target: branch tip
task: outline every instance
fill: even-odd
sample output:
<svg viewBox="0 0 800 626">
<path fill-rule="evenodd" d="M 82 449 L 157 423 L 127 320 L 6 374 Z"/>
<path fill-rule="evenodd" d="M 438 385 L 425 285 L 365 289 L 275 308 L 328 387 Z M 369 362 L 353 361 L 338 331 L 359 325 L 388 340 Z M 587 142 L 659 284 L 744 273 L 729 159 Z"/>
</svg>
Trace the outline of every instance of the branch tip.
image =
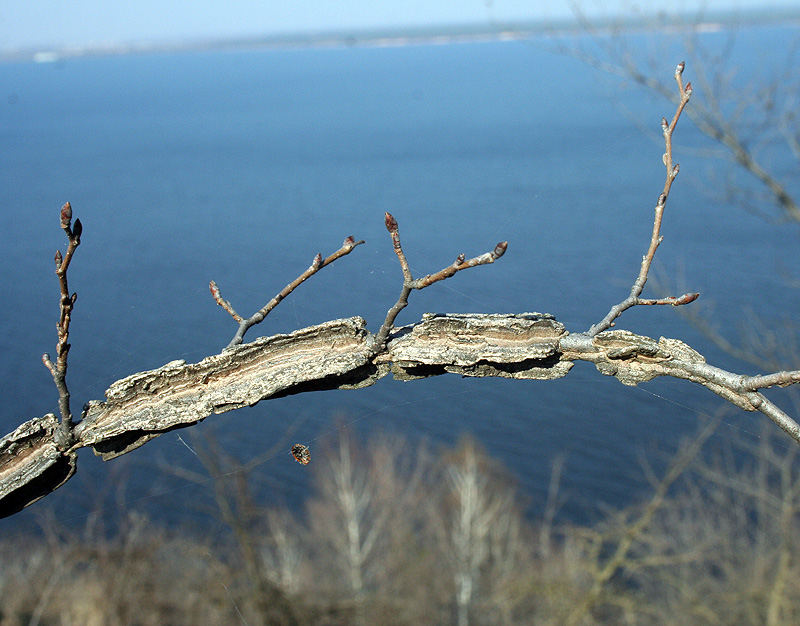
<svg viewBox="0 0 800 626">
<path fill-rule="evenodd" d="M 502 257 L 505 253 L 507 249 L 508 245 L 508 241 L 504 241 L 497 244 L 493 251 L 493 255 L 495 259 Z"/>
<path fill-rule="evenodd" d="M 682 74 L 684 70 L 685 66 L 685 61 L 682 61 L 677 65 L 675 74 L 678 76 Z"/>
<path fill-rule="evenodd" d="M 393 234 L 398 232 L 398 225 L 396 220 L 389 212 L 385 212 L 385 225 L 388 231 Z"/>
</svg>

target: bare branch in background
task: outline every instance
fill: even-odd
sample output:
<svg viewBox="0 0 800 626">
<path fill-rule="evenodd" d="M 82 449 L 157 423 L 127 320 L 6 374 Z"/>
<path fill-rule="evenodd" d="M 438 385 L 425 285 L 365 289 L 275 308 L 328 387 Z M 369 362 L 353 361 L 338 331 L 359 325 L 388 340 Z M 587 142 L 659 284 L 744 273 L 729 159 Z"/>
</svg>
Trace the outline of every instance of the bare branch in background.
<svg viewBox="0 0 800 626">
<path fill-rule="evenodd" d="M 763 193 L 763 200 L 775 206 L 783 219 L 800 223 L 800 203 L 787 185 L 791 182 L 770 171 L 768 160 L 761 149 L 766 145 L 772 147 L 781 142 L 800 160 L 800 118 L 797 114 L 797 91 L 800 86 L 797 69 L 798 42 L 787 50 L 783 70 L 767 84 L 758 84 L 751 74 L 742 75 L 740 68 L 730 66 L 729 61 L 734 41 L 731 34 L 720 54 L 712 54 L 702 47 L 696 37 L 701 32 L 699 19 L 694 25 L 681 21 L 668 24 L 671 30 L 677 29 L 685 33 L 683 42 L 697 77 L 695 81 L 702 96 L 686 113 L 700 131 L 723 148 L 720 156 L 735 163 L 743 173 L 757 182 Z M 605 57 L 576 47 L 560 46 L 559 51 L 609 74 L 630 80 L 670 100 L 675 101 L 674 91 L 667 83 L 640 69 L 638 61 L 641 57 L 640 48 L 627 47 L 622 37 L 606 37 L 581 10 L 579 3 L 572 2 L 571 7 L 582 29 L 591 36 L 593 43 Z M 736 174 L 728 187 L 727 196 L 744 203 L 753 192 L 744 187 Z M 762 118 L 761 123 L 754 125 L 741 123 L 745 112 Z M 763 213 L 755 204 L 750 208 Z"/>
<path fill-rule="evenodd" d="M 239 325 L 237 332 L 225 349 L 229 349 L 242 343 L 245 333 L 253 326 L 261 322 L 282 300 L 294 291 L 300 284 L 323 268 L 332 263 L 339 258 L 348 254 L 358 245 L 365 243 L 364 239 L 356 242 L 352 236 L 347 236 L 341 248 L 323 260 L 321 254 L 317 254 L 309 268 L 283 289 L 261 309 L 247 319 L 242 318 L 233 308 L 229 301 L 222 299 L 218 285 L 212 280 L 209 285 L 212 296 L 219 306 L 228 312 Z"/>
</svg>

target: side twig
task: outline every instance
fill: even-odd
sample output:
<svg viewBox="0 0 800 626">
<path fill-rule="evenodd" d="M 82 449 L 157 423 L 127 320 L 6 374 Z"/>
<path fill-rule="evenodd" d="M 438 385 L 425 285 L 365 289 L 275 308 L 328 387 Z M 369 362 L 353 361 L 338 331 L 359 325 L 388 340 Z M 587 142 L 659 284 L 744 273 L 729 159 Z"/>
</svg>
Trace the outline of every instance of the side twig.
<svg viewBox="0 0 800 626">
<path fill-rule="evenodd" d="M 467 260 L 463 253 L 458 256 L 453 264 L 434 274 L 418 279 L 413 278 L 406 258 L 401 246 L 397 221 L 390 213 L 385 212 L 385 224 L 390 235 L 403 272 L 403 286 L 398 300 L 388 312 L 385 320 L 375 337 L 373 346 L 375 353 L 380 352 L 386 345 L 395 320 L 400 311 L 408 305 L 408 298 L 412 290 L 416 289 L 420 290 L 432 284 L 446 279 L 458 272 L 468 268 L 491 263 L 503 256 L 508 246 L 506 241 L 498 243 L 492 251 Z"/>
<path fill-rule="evenodd" d="M 60 212 L 61 226 L 68 238 L 67 252 L 62 256 L 61 251 L 57 250 L 55 256 L 55 272 L 59 280 L 60 288 L 60 313 L 57 329 L 58 338 L 55 364 L 48 353 L 43 354 L 42 361 L 52 375 L 59 394 L 59 407 L 61 418 L 56 437 L 56 443 L 60 450 L 72 444 L 72 430 L 73 424 L 70 406 L 70 395 L 66 382 L 68 353 L 71 346 L 68 342 L 71 313 L 77 298 L 77 293 L 69 294 L 67 272 L 74 253 L 80 242 L 82 227 L 80 220 L 76 219 L 73 226 L 71 204 L 68 202 L 63 205 Z"/>
<path fill-rule="evenodd" d="M 259 323 L 286 297 L 308 278 L 339 258 L 348 254 L 358 245 L 365 243 L 364 239 L 356 242 L 352 236 L 348 236 L 344 241 L 342 247 L 324 260 L 318 252 L 309 268 L 285 287 L 261 309 L 246 320 L 235 311 L 229 301 L 222 298 L 219 288 L 213 279 L 209 286 L 212 296 L 217 304 L 230 314 L 239 325 L 237 332 L 225 349 L 242 344 L 245 333 L 253 326 Z"/>
<path fill-rule="evenodd" d="M 678 306 L 692 302 L 699 297 L 699 293 L 687 293 L 682 296 L 657 299 L 645 299 L 639 298 L 646 283 L 654 255 L 663 238 L 660 232 L 664 210 L 672 184 L 679 172 L 679 164 L 673 164 L 672 143 L 672 136 L 683 111 L 692 94 L 691 82 L 683 85 L 682 75 L 685 65 L 682 61 L 676 68 L 675 77 L 680 97 L 676 111 L 671 122 L 662 117 L 662 129 L 665 141 L 665 153 L 662 158 L 666 169 L 666 178 L 663 190 L 658 199 L 655 209 L 655 219 L 649 248 L 642 260 L 639 274 L 632 287 L 630 295 L 624 300 L 613 307 L 601 321 L 591 327 L 587 332 L 588 336 L 593 337 L 614 326 L 614 322 L 625 310 L 638 305 L 668 305 Z"/>
</svg>

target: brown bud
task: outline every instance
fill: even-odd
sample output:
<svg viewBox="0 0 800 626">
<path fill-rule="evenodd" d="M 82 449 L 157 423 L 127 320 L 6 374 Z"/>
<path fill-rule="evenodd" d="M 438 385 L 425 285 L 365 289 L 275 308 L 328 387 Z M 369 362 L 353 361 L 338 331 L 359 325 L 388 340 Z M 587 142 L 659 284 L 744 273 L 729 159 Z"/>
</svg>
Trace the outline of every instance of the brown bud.
<svg viewBox="0 0 800 626">
<path fill-rule="evenodd" d="M 677 163 L 676 163 L 672 171 L 672 176 L 673 178 L 677 176 L 679 172 L 680 168 L 679 164 Z"/>
<path fill-rule="evenodd" d="M 688 82 L 684 90 L 684 91 L 687 96 L 691 96 L 693 90 L 692 87 L 691 82 Z"/>
<path fill-rule="evenodd" d="M 665 193 L 661 193 L 658 199 L 658 201 L 657 206 L 662 207 L 666 204 L 667 197 Z"/>
<path fill-rule="evenodd" d="M 385 211 L 385 225 L 387 229 L 390 233 L 396 233 L 398 229 L 398 225 L 396 219 L 389 213 Z"/>
<path fill-rule="evenodd" d="M 73 229 L 73 238 L 79 242 L 82 232 L 82 225 L 79 219 L 76 219 Z"/>
<path fill-rule="evenodd" d="M 455 265 L 460 265 L 465 262 L 465 258 L 466 258 L 464 253 L 460 253 L 462 254 L 459 254 L 455 262 Z"/>
<path fill-rule="evenodd" d="M 506 252 L 508 244 L 506 241 L 504 241 L 497 244 L 493 251 L 493 256 L 496 258 L 500 258 Z"/>
<path fill-rule="evenodd" d="M 211 280 L 209 284 L 209 288 L 212 295 L 216 298 L 219 296 L 219 289 L 215 281 Z"/>
<path fill-rule="evenodd" d="M 55 259 L 54 257 L 56 268 L 60 269 L 62 262 L 62 255 L 60 251 L 61 250 L 57 250 L 55 254 Z"/>
<path fill-rule="evenodd" d="M 353 236 L 351 235 L 345 239 L 343 243 L 343 247 L 348 247 L 354 245 L 355 241 Z"/>
<path fill-rule="evenodd" d="M 67 202 L 62 206 L 60 215 L 61 225 L 62 229 L 66 229 L 70 227 L 72 216 L 72 211 L 70 203 Z"/>
<path fill-rule="evenodd" d="M 322 265 L 322 257 L 321 253 L 317 253 L 313 260 L 312 267 L 315 269 L 319 269 Z"/>
<path fill-rule="evenodd" d="M 685 66 L 685 62 L 683 61 L 677 65 L 676 71 L 676 75 L 679 75 L 683 73 Z"/>
<path fill-rule="evenodd" d="M 70 300 L 71 304 L 74 305 L 77 299 L 77 292 L 74 292 L 71 297 Z"/>
<path fill-rule="evenodd" d="M 668 120 L 664 117 L 662 117 L 662 121 L 661 124 L 663 132 L 667 132 L 669 125 Z"/>
</svg>

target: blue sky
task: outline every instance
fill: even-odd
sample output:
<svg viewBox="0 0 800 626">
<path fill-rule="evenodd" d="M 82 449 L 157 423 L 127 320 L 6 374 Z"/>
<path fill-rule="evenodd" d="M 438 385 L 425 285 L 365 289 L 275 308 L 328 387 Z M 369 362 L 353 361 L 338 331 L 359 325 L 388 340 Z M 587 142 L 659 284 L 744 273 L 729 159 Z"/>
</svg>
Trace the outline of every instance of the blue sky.
<svg viewBox="0 0 800 626">
<path fill-rule="evenodd" d="M 414 26 L 433 24 L 481 23 L 507 20 L 558 19 L 572 15 L 569 0 L 193 0 L 0 0 L 0 49 L 95 44 L 149 40 L 159 41 L 193 38 L 249 36 L 293 32 L 353 30 L 375 27 Z M 765 6 L 800 6 L 800 0 L 673 0 L 667 5 L 672 10 L 696 10 L 701 7 L 742 9 Z M 605 12 L 628 15 L 635 14 L 645 7 L 652 11 L 654 3 L 643 0 L 591 0 L 579 2 L 587 13 Z"/>
</svg>

